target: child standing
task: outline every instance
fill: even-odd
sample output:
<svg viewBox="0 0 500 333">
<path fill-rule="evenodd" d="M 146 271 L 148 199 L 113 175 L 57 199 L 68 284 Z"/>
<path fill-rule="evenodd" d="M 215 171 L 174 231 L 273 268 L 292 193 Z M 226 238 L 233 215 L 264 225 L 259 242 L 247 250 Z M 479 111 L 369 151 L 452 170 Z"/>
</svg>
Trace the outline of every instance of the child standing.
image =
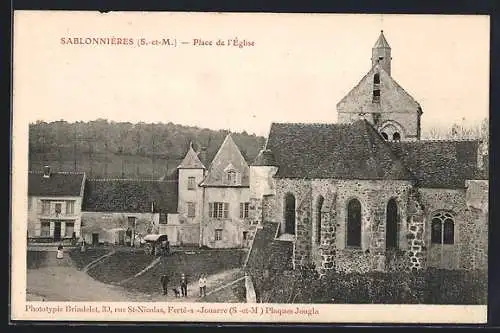
<svg viewBox="0 0 500 333">
<path fill-rule="evenodd" d="M 200 276 L 199 281 L 199 297 L 205 297 L 206 295 L 206 279 L 205 274 L 202 273 Z"/>
</svg>

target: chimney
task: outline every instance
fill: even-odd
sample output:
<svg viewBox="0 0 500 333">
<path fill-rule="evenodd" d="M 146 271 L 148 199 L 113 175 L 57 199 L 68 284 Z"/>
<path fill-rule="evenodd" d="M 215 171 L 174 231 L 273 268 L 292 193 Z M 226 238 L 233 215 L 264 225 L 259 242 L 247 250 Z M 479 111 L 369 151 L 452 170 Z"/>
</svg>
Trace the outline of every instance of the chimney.
<svg viewBox="0 0 500 333">
<path fill-rule="evenodd" d="M 199 157 L 202 163 L 204 164 L 206 163 L 207 155 L 207 147 L 202 146 L 200 149 Z"/>
<path fill-rule="evenodd" d="M 43 171 L 43 177 L 46 178 L 50 178 L 50 166 L 44 166 Z"/>
</svg>

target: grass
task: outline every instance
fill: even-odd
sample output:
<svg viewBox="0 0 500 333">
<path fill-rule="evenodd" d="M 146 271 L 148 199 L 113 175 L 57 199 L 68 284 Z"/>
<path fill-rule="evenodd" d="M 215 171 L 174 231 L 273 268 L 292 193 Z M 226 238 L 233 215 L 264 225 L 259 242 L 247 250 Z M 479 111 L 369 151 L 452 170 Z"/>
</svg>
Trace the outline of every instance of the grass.
<svg viewBox="0 0 500 333">
<path fill-rule="evenodd" d="M 246 297 L 245 280 L 243 279 L 234 284 L 211 294 L 205 297 L 204 301 L 214 303 L 246 303 Z"/>
<path fill-rule="evenodd" d="M 78 269 L 82 269 L 93 261 L 111 251 L 109 249 L 101 248 L 88 248 L 85 253 L 81 253 L 80 248 L 77 248 L 70 250 L 69 255 L 72 260 L 75 264 Z"/>
<path fill-rule="evenodd" d="M 89 270 L 88 274 L 97 280 L 106 283 L 114 283 L 122 281 L 137 274 L 149 265 L 155 258 L 153 256 L 145 254 L 143 251 L 139 252 L 134 252 L 125 251 L 121 252 L 117 252 L 106 258 L 100 263 Z"/>
<path fill-rule="evenodd" d="M 189 283 L 197 281 L 199 274 L 204 273 L 209 275 L 218 273 L 227 270 L 241 267 L 245 256 L 244 250 L 201 250 L 189 252 L 175 252 L 171 255 L 163 258 L 159 264 L 143 275 L 139 277 L 126 282 L 122 285 L 129 289 L 147 293 L 153 293 L 161 289 L 160 284 L 160 278 L 163 273 L 169 276 L 171 285 L 178 285 L 182 273 L 186 274 Z"/>
<path fill-rule="evenodd" d="M 36 269 L 44 266 L 44 262 L 45 262 L 49 253 L 45 251 L 27 251 L 27 268 L 30 269 Z"/>
</svg>

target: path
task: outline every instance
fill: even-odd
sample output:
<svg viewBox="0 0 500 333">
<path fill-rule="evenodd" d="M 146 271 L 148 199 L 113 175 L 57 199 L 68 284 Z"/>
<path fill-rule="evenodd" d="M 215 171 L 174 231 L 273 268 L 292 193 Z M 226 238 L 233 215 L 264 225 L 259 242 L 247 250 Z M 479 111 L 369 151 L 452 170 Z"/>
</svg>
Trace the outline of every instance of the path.
<svg viewBox="0 0 500 333">
<path fill-rule="evenodd" d="M 192 302 L 198 302 L 203 300 L 198 297 L 199 290 L 198 285 L 198 281 L 191 281 L 188 286 L 188 297 L 184 298 L 180 297 L 176 298 L 171 290 L 174 286 L 173 282 L 169 288 L 169 294 L 166 296 L 162 295 L 160 285 L 157 293 L 150 295 L 138 292 L 129 291 L 120 286 L 106 284 L 98 281 L 76 268 L 66 252 L 63 259 L 56 259 L 56 251 L 53 249 L 47 249 L 48 255 L 44 267 L 27 270 L 27 301 L 113 301 L 117 302 L 121 301 Z M 239 269 L 233 269 L 216 274 L 207 277 L 207 294 L 218 287 L 235 280 L 243 275 Z"/>
</svg>

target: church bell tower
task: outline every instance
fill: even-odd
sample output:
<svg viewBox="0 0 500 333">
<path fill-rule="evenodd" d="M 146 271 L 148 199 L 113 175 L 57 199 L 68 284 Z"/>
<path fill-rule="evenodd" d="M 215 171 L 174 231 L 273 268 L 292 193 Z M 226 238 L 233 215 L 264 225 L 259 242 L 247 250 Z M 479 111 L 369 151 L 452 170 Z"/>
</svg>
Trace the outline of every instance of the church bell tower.
<svg viewBox="0 0 500 333">
<path fill-rule="evenodd" d="M 379 37 L 372 49 L 372 67 L 378 64 L 391 76 L 391 59 L 392 61 L 391 52 L 391 48 L 388 43 L 383 33 L 382 29 Z"/>
</svg>

